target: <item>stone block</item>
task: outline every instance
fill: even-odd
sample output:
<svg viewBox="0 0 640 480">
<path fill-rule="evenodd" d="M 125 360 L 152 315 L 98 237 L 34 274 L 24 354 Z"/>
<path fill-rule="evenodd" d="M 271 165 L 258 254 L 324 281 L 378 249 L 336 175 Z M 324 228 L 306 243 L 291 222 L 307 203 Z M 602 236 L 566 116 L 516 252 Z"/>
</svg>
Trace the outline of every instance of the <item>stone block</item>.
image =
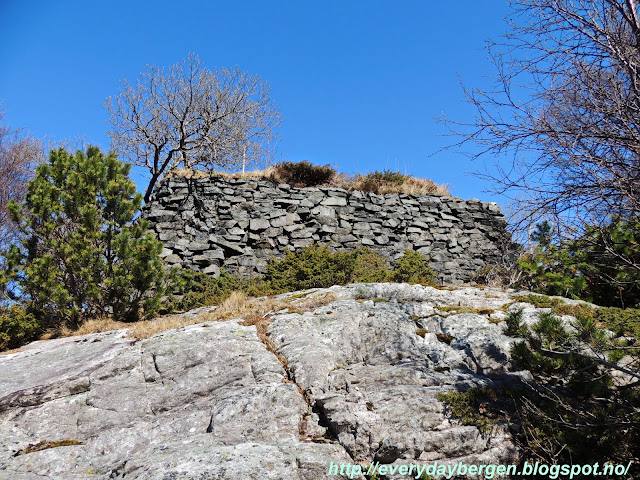
<svg viewBox="0 0 640 480">
<path fill-rule="evenodd" d="M 171 254 L 165 257 L 164 256 L 164 261 L 168 263 L 169 264 L 180 264 L 182 261 L 181 257 L 176 254 Z"/>
<path fill-rule="evenodd" d="M 263 218 L 254 218 L 250 220 L 249 227 L 250 230 L 256 232 L 254 231 L 259 231 L 264 230 L 270 227 L 270 225 L 269 221 Z"/>
<path fill-rule="evenodd" d="M 328 206 L 345 206 L 347 205 L 347 201 L 345 197 L 343 197 L 331 196 L 326 198 L 320 202 L 321 205 Z"/>
<path fill-rule="evenodd" d="M 280 216 L 270 221 L 273 227 L 282 227 L 286 225 L 291 225 L 296 223 L 300 221 L 299 215 L 295 213 L 287 213 L 283 216 Z"/>
<path fill-rule="evenodd" d="M 309 238 L 305 239 L 297 239 L 293 240 L 292 245 L 296 250 L 310 246 L 313 242 L 313 239 Z"/>
<path fill-rule="evenodd" d="M 363 236 L 360 241 L 362 245 L 367 246 L 371 246 L 375 245 L 374 237 L 369 235 L 367 236 Z"/>
<path fill-rule="evenodd" d="M 208 243 L 200 242 L 190 242 L 187 247 L 189 248 L 187 249 L 194 252 L 208 250 L 210 247 Z"/>
<path fill-rule="evenodd" d="M 220 249 L 210 249 L 205 251 L 198 255 L 192 257 L 195 262 L 213 262 L 219 260 L 224 260 L 225 256 L 224 257 L 224 252 Z"/>
<path fill-rule="evenodd" d="M 445 220 L 453 221 L 454 222 L 458 222 L 460 221 L 457 217 L 450 215 L 446 213 L 441 212 L 440 215 L 441 218 Z"/>
<path fill-rule="evenodd" d="M 283 228 L 284 231 L 290 233 L 301 229 L 305 227 L 301 224 L 293 224 L 291 225 L 285 225 Z"/>
<path fill-rule="evenodd" d="M 385 245 L 389 243 L 389 237 L 388 237 L 385 235 L 379 235 L 374 237 L 376 243 L 380 245 Z"/>
<path fill-rule="evenodd" d="M 357 241 L 356 237 L 350 234 L 346 234 L 348 235 L 334 235 L 333 239 L 334 241 L 335 242 L 339 244 Z"/>
<path fill-rule="evenodd" d="M 382 208 L 378 205 L 376 205 L 372 203 L 364 203 L 364 210 L 366 210 L 368 212 L 378 212 L 382 210 Z"/>
<path fill-rule="evenodd" d="M 288 237 L 284 236 L 280 236 L 276 239 L 278 243 L 278 244 L 283 246 L 288 244 L 289 242 L 289 241 Z"/>
<path fill-rule="evenodd" d="M 289 237 L 293 239 L 310 238 L 313 233 L 313 232 L 306 228 L 303 229 L 294 231 L 290 233 Z"/>
</svg>

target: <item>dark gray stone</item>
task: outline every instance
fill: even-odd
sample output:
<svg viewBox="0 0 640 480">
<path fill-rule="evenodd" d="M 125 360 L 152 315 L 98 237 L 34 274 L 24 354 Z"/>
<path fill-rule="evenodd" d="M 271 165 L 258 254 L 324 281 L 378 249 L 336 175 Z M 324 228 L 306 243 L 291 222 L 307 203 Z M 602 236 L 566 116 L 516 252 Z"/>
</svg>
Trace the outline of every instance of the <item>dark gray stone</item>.
<svg viewBox="0 0 640 480">
<path fill-rule="evenodd" d="M 506 221 L 495 204 L 484 203 L 474 199 L 469 201 L 436 195 L 377 194 L 331 188 L 295 188 L 288 185 L 276 186 L 268 181 L 252 179 L 203 178 L 199 179 L 168 179 L 160 184 L 151 200 L 144 208 L 145 218 L 150 221 L 151 230 L 165 245 L 163 256 L 169 264 L 198 269 L 208 268 L 210 262 L 232 272 L 249 275 L 263 272 L 270 256 L 282 257 L 286 252 L 307 246 L 313 241 L 329 242 L 331 249 L 340 250 L 368 245 L 390 260 L 396 260 L 408 248 L 430 255 L 441 279 L 455 283 L 467 281 L 474 272 L 490 263 L 511 255 L 511 239 L 505 228 Z M 261 264 L 245 262 L 241 265 L 234 259 L 239 255 L 263 259 Z M 212 244 L 217 254 L 208 253 Z"/>
</svg>

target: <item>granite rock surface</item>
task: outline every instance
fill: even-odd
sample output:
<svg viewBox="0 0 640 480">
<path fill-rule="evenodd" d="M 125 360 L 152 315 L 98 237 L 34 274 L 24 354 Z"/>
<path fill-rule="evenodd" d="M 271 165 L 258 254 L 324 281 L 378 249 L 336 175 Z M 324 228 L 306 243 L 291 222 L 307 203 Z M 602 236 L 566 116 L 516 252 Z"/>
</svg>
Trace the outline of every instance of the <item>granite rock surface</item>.
<svg viewBox="0 0 640 480">
<path fill-rule="evenodd" d="M 164 480 L 245 479 L 292 479 L 351 478 L 347 475 L 328 476 L 329 464 L 377 462 L 394 465 L 417 463 L 513 463 L 519 458 L 507 425 L 498 422 L 490 432 L 481 432 L 474 426 L 462 424 L 438 397 L 439 393 L 503 385 L 514 386 L 529 378 L 528 372 L 516 371 L 510 361 L 510 347 L 515 340 L 504 335 L 505 325 L 500 321 L 514 302 L 513 292 L 467 287 L 447 289 L 401 284 L 361 284 L 308 291 L 307 297 L 331 295 L 332 302 L 311 311 L 298 311 L 295 306 L 305 295 L 298 293 L 281 295 L 292 307 L 271 314 L 266 343 L 254 326 L 242 325 L 242 319 L 203 322 L 134 341 L 125 330 L 35 342 L 15 352 L 0 355 L 0 480 L 145 479 Z M 535 318 L 537 309 L 527 308 L 525 321 Z M 50 448 L 29 452 L 28 447 L 46 443 Z"/>
</svg>

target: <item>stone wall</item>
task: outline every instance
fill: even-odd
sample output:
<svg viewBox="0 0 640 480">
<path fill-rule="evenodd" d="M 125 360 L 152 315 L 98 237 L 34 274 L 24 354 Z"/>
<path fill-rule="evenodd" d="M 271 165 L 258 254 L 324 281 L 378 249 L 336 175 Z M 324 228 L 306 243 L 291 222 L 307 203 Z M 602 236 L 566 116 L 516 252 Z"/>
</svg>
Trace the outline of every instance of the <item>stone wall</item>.
<svg viewBox="0 0 640 480">
<path fill-rule="evenodd" d="M 302 248 L 315 242 L 327 243 L 336 250 L 367 246 L 393 261 L 408 248 L 418 251 L 431 259 L 431 265 L 438 273 L 438 281 L 445 283 L 462 283 L 486 264 L 499 261 L 505 254 L 505 245 L 510 245 L 510 236 L 505 229 L 506 221 L 496 204 L 437 195 L 415 196 L 403 194 L 376 194 L 332 188 L 294 188 L 285 184 L 275 185 L 267 180 L 214 178 L 190 179 L 175 176 L 162 182 L 143 212 L 152 229 L 165 246 L 162 255 L 168 264 L 216 274 L 224 267 L 227 271 L 246 276 L 265 272 L 271 257 L 282 258 L 288 251 Z"/>
</svg>

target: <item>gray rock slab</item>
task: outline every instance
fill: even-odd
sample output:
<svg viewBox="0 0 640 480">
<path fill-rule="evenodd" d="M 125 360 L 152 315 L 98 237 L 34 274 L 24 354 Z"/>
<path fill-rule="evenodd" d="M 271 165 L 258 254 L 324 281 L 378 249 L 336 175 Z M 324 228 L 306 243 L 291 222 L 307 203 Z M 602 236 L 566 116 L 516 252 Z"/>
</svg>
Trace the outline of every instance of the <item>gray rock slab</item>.
<svg viewBox="0 0 640 480">
<path fill-rule="evenodd" d="M 375 284 L 381 297 L 392 301 L 387 303 L 375 303 L 371 301 L 341 300 L 308 314 L 278 314 L 268 331 L 280 354 L 286 358 L 294 379 L 307 393 L 327 422 L 329 430 L 355 460 L 391 463 L 403 458 L 405 463 L 416 458 L 449 458 L 481 455 L 497 463 L 513 460 L 518 453 L 504 426 L 496 429 L 491 437 L 483 435 L 474 427 L 463 426 L 447 417 L 443 404 L 437 399 L 438 393 L 493 384 L 488 375 L 504 375 L 504 382 L 520 383 L 521 374 L 510 372 L 509 349 L 514 340 L 503 335 L 502 327 L 491 323 L 483 315 L 459 314 L 435 321 L 425 338 L 416 334 L 416 314 L 433 314 L 434 308 L 426 298 L 430 298 L 444 304 L 457 305 L 464 300 L 478 305 L 483 297 L 485 304 L 503 305 L 509 298 L 493 299 L 491 294 L 471 289 L 459 293 L 409 285 Z M 367 295 L 360 285 L 330 288 L 334 295 L 345 298 Z M 446 333 L 455 339 L 450 344 L 440 341 L 436 333 Z M 414 307 L 417 298 L 421 298 L 420 306 Z"/>
<path fill-rule="evenodd" d="M 341 445 L 329 443 L 310 443 L 300 440 L 300 424 L 310 408 L 296 386 L 287 381 L 286 373 L 278 359 L 259 341 L 254 327 L 239 325 L 236 320 L 195 325 L 161 333 L 138 343 L 121 331 L 37 342 L 9 355 L 0 355 L 0 478 L 95 479 L 120 478 L 125 479 L 210 478 L 235 479 L 252 477 L 305 479 L 324 478 L 330 461 L 350 461 Z M 13 456 L 30 444 L 71 439 L 82 445 L 64 446 Z"/>
<path fill-rule="evenodd" d="M 126 330 L 35 342 L 9 354 L 0 355 L 0 480 L 137 479 L 294 479 L 349 478 L 327 475 L 330 463 L 378 462 L 396 465 L 415 463 L 514 463 L 519 455 L 505 424 L 497 424 L 490 433 L 481 433 L 476 427 L 462 424 L 437 397 L 441 393 L 495 385 L 518 385 L 531 374 L 515 370 L 509 359 L 513 339 L 504 335 L 504 310 L 525 309 L 525 322 L 532 323 L 543 309 L 515 302 L 514 292 L 488 288 L 461 287 L 448 289 L 402 284 L 356 284 L 280 295 L 277 299 L 290 302 L 291 308 L 268 314 L 274 320 L 266 331 L 275 353 L 260 340 L 255 326 L 245 326 L 237 319 L 205 322 L 163 332 L 139 342 L 127 336 Z M 337 299 L 312 311 L 297 311 L 297 302 L 331 294 Z M 15 455 L 29 445 L 73 439 L 77 444 Z M 191 317 L 208 312 L 211 308 L 183 314 Z"/>
</svg>

